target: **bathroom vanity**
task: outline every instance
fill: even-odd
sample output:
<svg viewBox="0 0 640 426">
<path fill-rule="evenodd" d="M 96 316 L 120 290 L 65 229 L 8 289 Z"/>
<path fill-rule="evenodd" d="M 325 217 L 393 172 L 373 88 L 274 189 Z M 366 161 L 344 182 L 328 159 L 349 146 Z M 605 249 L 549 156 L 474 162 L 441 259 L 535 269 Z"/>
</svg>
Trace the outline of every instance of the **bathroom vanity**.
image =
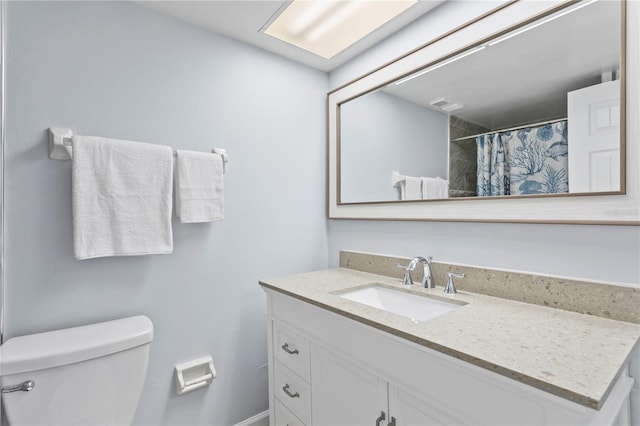
<svg viewBox="0 0 640 426">
<path fill-rule="evenodd" d="M 446 297 L 440 282 L 435 289 L 403 286 L 399 279 L 345 268 L 338 268 L 260 282 L 267 295 L 268 319 L 270 419 L 272 425 L 458 425 L 630 425 L 629 396 L 634 382 L 628 373 L 629 358 L 640 336 L 639 325 L 462 291 Z M 416 320 L 396 307 L 375 307 L 345 297 L 361 289 L 380 289 L 453 305 L 445 312 L 427 320 Z"/>
</svg>

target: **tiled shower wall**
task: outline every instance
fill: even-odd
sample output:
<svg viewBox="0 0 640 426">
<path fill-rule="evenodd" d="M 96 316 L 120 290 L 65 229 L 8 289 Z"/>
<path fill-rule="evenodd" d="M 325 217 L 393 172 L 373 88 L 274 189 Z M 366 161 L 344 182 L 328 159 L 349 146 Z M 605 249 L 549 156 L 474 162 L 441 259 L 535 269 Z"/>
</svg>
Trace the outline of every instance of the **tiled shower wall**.
<svg viewBox="0 0 640 426">
<path fill-rule="evenodd" d="M 450 197 L 476 196 L 477 170 L 477 151 L 475 138 L 468 139 L 457 141 L 452 140 L 466 136 L 487 132 L 489 130 L 476 124 L 466 121 L 454 116 L 450 116 L 450 137 L 451 141 L 450 146 L 449 167 Z"/>
</svg>

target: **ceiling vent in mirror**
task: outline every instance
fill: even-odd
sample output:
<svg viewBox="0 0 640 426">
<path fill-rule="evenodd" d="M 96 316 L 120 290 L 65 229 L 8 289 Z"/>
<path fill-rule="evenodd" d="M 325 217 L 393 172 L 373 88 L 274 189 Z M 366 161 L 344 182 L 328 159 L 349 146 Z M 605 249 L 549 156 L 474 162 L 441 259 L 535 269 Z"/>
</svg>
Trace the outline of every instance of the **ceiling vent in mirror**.
<svg viewBox="0 0 640 426">
<path fill-rule="evenodd" d="M 417 0 L 382 0 L 374 1 L 352 0 L 329 1 L 325 0 L 292 0 L 261 29 L 269 35 L 328 59 L 334 56 L 375 30 L 417 3 Z"/>
<path fill-rule="evenodd" d="M 450 112 L 461 108 L 465 105 L 461 103 L 456 103 L 449 101 L 444 98 L 440 98 L 430 102 L 430 105 L 436 108 L 446 112 Z"/>
</svg>

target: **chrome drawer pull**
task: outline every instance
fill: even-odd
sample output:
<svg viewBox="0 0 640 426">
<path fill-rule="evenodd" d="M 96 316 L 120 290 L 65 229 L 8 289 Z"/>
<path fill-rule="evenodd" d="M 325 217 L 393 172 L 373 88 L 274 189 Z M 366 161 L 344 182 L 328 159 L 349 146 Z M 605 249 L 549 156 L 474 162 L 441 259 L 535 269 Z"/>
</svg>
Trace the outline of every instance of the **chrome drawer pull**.
<svg viewBox="0 0 640 426">
<path fill-rule="evenodd" d="M 380 415 L 376 420 L 376 426 L 380 426 L 380 425 L 386 418 L 385 412 L 381 411 Z"/>
<path fill-rule="evenodd" d="M 289 387 L 290 388 L 289 384 L 287 384 L 281 389 L 291 398 L 299 398 L 300 396 L 301 395 L 297 392 L 293 394 L 289 391 Z"/>
<path fill-rule="evenodd" d="M 288 343 L 284 343 L 281 347 L 284 351 L 292 355 L 299 354 L 299 352 L 297 349 L 293 350 L 293 351 L 289 349 Z"/>
<path fill-rule="evenodd" d="M 35 382 L 31 380 L 29 380 L 20 384 L 12 386 L 4 387 L 1 389 L 1 393 L 9 393 L 16 392 L 20 391 L 27 392 L 31 391 L 35 386 Z"/>
</svg>

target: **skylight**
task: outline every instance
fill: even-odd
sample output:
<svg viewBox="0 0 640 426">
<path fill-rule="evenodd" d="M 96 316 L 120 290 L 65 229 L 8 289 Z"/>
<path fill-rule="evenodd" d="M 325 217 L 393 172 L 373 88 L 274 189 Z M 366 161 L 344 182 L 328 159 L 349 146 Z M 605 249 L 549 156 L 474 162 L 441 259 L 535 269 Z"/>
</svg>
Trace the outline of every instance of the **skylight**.
<svg viewBox="0 0 640 426">
<path fill-rule="evenodd" d="M 342 51 L 415 4 L 416 0 L 293 0 L 275 20 L 266 28 L 265 33 L 320 56 L 329 59 Z"/>
</svg>

